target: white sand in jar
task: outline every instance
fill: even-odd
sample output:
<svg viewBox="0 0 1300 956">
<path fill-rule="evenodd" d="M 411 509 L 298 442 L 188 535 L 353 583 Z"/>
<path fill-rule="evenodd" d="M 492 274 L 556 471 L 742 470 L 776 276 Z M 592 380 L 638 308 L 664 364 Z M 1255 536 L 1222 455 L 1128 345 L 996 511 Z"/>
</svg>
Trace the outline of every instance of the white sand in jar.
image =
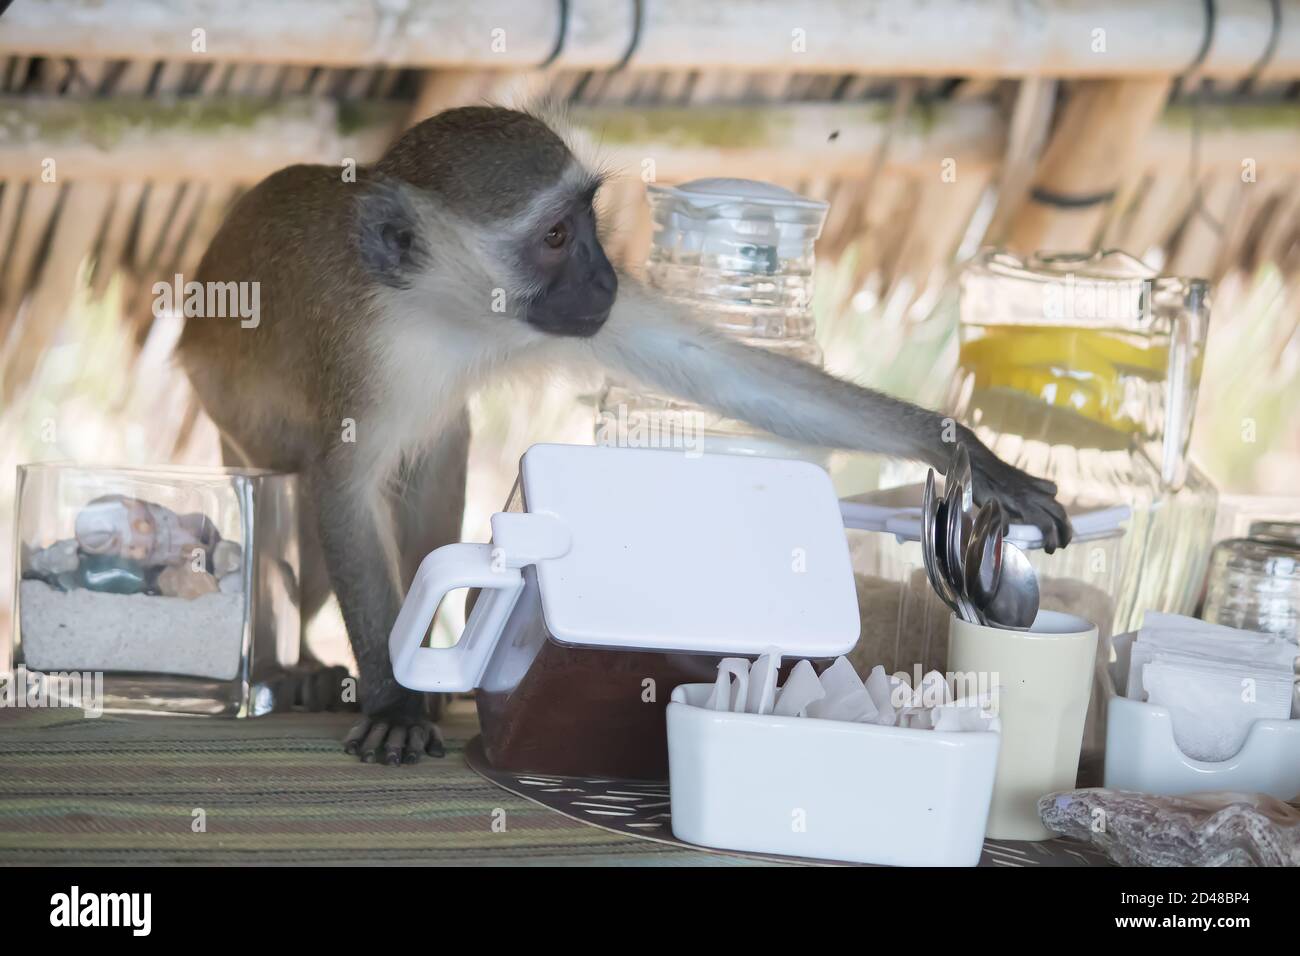
<svg viewBox="0 0 1300 956">
<path fill-rule="evenodd" d="M 35 579 L 21 581 L 20 628 L 26 667 L 39 671 L 132 671 L 231 680 L 239 673 L 244 615 L 244 594 L 211 593 L 192 600 L 146 594 L 122 595 L 82 589 L 63 592 Z"/>
</svg>

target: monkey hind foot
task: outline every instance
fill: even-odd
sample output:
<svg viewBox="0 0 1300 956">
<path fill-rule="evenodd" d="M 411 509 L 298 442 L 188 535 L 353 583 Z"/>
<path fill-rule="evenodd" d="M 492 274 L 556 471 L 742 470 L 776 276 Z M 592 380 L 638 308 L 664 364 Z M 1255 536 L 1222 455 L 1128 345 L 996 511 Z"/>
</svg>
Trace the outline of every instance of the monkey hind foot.
<svg viewBox="0 0 1300 956">
<path fill-rule="evenodd" d="M 392 766 L 418 763 L 422 756 L 443 757 L 446 751 L 440 730 L 426 715 L 422 699 L 418 710 L 413 713 L 409 701 L 404 701 L 396 707 L 363 717 L 352 726 L 343 741 L 345 753 L 356 755 L 363 762 L 383 762 Z"/>
</svg>

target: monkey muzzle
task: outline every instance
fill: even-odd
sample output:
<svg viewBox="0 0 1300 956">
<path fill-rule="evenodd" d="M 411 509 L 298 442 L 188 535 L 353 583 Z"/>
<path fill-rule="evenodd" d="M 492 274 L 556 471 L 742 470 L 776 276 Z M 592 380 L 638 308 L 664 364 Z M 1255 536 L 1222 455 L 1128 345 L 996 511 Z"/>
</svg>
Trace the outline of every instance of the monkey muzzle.
<svg viewBox="0 0 1300 956">
<path fill-rule="evenodd" d="M 602 254 L 598 261 L 583 269 L 570 267 L 538 298 L 529 303 L 523 316 L 529 324 L 547 333 L 575 337 L 591 337 L 601 328 L 609 316 L 617 294 L 618 282 L 616 273 Z"/>
</svg>

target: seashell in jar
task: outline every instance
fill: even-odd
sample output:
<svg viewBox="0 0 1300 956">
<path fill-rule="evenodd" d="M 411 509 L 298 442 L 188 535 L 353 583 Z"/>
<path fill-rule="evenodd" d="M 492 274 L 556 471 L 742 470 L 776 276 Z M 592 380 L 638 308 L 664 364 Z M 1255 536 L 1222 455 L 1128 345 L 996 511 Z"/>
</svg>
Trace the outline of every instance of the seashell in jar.
<svg viewBox="0 0 1300 956">
<path fill-rule="evenodd" d="M 121 495 L 105 495 L 93 500 L 81 509 L 75 520 L 75 535 L 82 551 L 96 555 L 114 555 L 143 563 L 148 566 L 162 566 L 189 559 L 196 548 L 210 553 L 221 539 L 214 525 L 205 515 L 198 513 L 179 515 L 162 505 Z"/>
</svg>

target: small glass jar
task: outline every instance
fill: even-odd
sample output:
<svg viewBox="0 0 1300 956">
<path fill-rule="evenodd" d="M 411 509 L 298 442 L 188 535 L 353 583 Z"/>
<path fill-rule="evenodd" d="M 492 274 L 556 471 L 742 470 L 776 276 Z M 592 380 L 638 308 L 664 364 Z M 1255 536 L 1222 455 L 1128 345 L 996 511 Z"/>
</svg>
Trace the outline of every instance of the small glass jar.
<svg viewBox="0 0 1300 956">
<path fill-rule="evenodd" d="M 685 304 L 718 329 L 750 345 L 793 356 L 816 366 L 823 364 L 811 307 L 815 243 L 828 211 L 827 202 L 809 199 L 777 186 L 748 180 L 719 178 L 698 180 L 677 187 L 653 185 L 647 191 L 653 214 L 654 235 L 646 266 L 648 283 L 671 300 Z M 824 465 L 826 453 L 776 436 L 675 398 L 612 383 L 600 399 L 599 443 L 636 446 L 639 436 L 654 436 L 658 443 L 693 440 L 701 451 L 808 459 Z"/>
<path fill-rule="evenodd" d="M 1235 628 L 1294 638 L 1300 633 L 1300 546 L 1292 536 L 1289 542 L 1276 523 L 1268 523 L 1271 527 L 1260 527 L 1258 522 L 1252 529 L 1252 537 L 1231 539 L 1218 542 L 1211 555 L 1203 617 L 1206 621 Z M 1256 528 L 1267 537 L 1255 537 Z M 1296 526 L 1290 525 L 1292 535 Z"/>
<path fill-rule="evenodd" d="M 294 475 L 247 469 L 103 468 L 44 462 L 18 467 L 16 537 L 17 549 L 12 659 L 15 670 L 45 674 L 102 674 L 102 708 L 109 711 L 251 716 L 272 711 L 285 668 L 296 664 L 300 647 L 296 483 Z"/>
</svg>

